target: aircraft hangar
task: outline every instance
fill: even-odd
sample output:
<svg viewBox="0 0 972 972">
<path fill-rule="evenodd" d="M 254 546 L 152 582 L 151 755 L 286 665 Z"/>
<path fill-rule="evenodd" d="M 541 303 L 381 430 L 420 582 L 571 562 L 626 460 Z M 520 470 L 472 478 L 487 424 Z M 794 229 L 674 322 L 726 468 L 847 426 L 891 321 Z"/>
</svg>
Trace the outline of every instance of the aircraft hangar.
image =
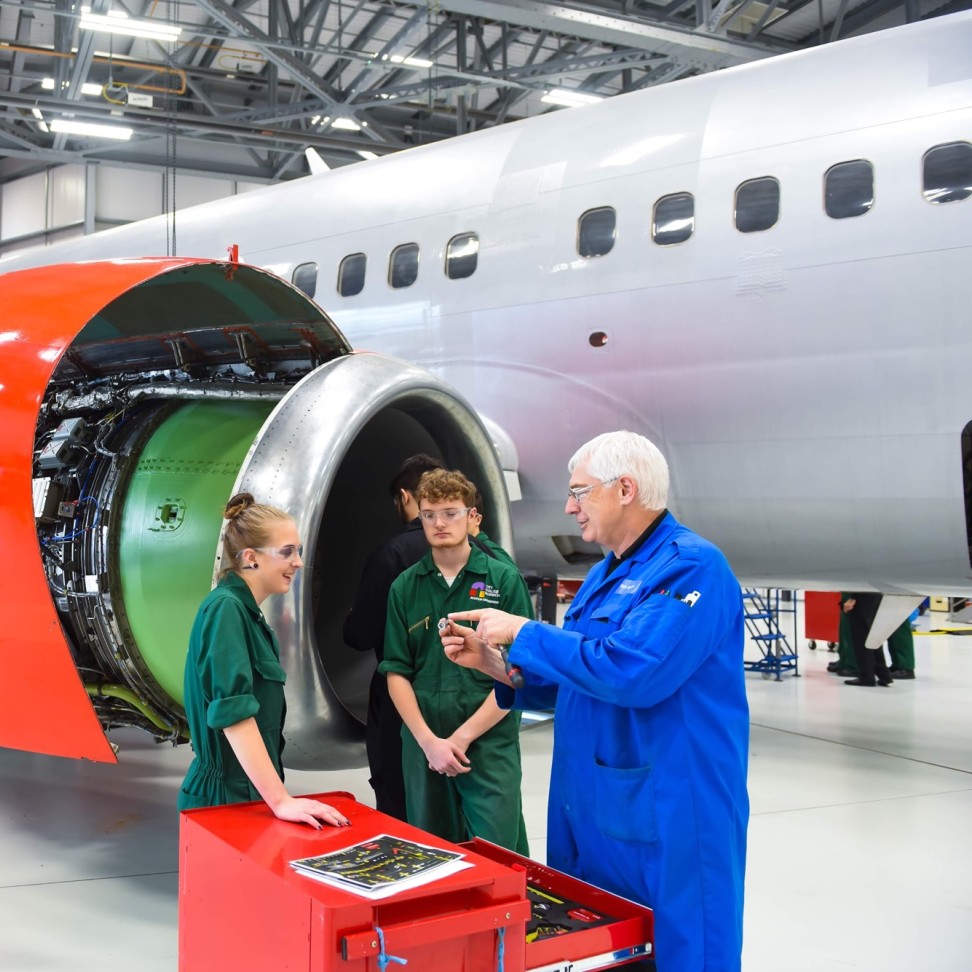
<svg viewBox="0 0 972 972">
<path fill-rule="evenodd" d="M 0 253 L 92 232 L 308 174 L 305 150 L 312 149 L 332 168 L 520 119 L 964 9 L 965 0 L 770 0 L 674 0 L 670 3 L 629 0 L 558 4 L 519 0 L 450 0 L 428 4 L 359 0 L 291 0 L 281 3 L 204 0 L 128 3 L 91 0 L 88 29 L 81 22 L 82 6 L 60 0 L 0 4 Z"/>
<path fill-rule="evenodd" d="M 236 239 L 220 239 L 218 252 L 188 253 L 180 245 L 181 211 L 281 184 L 328 177 L 328 172 L 552 113 L 578 111 L 605 99 L 967 10 L 969 0 L 672 0 L 599 0 L 555 4 L 527 0 L 439 0 L 425 4 L 380 0 L 92 0 L 88 7 L 60 0 L 0 0 L 0 259 L 161 216 L 165 251 L 138 256 L 221 259 Z M 781 629 L 799 662 L 776 677 L 758 664 L 766 650 L 749 630 L 746 683 L 751 719 L 749 766 L 750 816 L 743 967 L 748 972 L 926 967 L 937 972 L 965 972 L 972 949 L 972 890 L 964 864 L 972 850 L 965 821 L 972 808 L 968 739 L 972 661 L 962 636 L 972 631 L 939 602 L 915 620 L 916 676 L 867 693 L 848 688 L 828 668 L 837 657 L 805 627 L 804 593 L 773 601 Z M 42 969 L 174 971 L 178 966 L 179 835 L 175 801 L 192 752 L 130 724 L 107 732 L 118 764 L 0 747 L 0 842 L 6 863 L 0 882 L 0 970 Z M 542 717 L 521 733 L 524 813 L 533 857 L 545 859 L 552 725 Z M 369 807 L 375 803 L 361 746 L 350 769 L 289 768 L 287 784 L 293 793 L 350 792 Z M 306 288 L 297 265 L 266 264 L 305 291 L 327 312 L 336 285 L 324 273 Z M 29 706 L 44 713 L 51 702 L 35 697 Z M 15 605 L 8 606 L 7 625 L 17 626 Z M 4 541 L 8 563 L 19 557 Z"/>
</svg>

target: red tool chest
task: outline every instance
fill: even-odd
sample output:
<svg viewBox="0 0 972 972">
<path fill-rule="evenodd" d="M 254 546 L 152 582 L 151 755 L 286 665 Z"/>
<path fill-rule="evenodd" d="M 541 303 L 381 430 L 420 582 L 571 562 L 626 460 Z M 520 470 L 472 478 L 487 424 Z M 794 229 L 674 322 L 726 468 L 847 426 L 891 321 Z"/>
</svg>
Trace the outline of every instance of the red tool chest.
<svg viewBox="0 0 972 972">
<path fill-rule="evenodd" d="M 407 958 L 409 969 L 449 972 L 524 972 L 528 970 L 591 970 L 611 967 L 646 950 L 637 947 L 651 942 L 651 912 L 483 841 L 474 841 L 459 848 L 356 802 L 349 793 L 316 794 L 351 819 L 352 827 L 319 830 L 277 820 L 262 802 L 184 811 L 180 823 L 179 972 L 306 972 L 378 972 L 381 958 Z M 289 861 L 339 850 L 384 833 L 431 846 L 463 851 L 472 867 L 387 898 L 372 900 L 296 873 Z M 557 899 L 578 902 L 595 917 L 608 916 L 614 921 L 544 941 L 526 942 L 526 930 L 532 914 L 527 884 Z"/>
<path fill-rule="evenodd" d="M 805 614 L 804 618 L 805 636 L 808 640 L 837 644 L 839 640 L 840 604 L 840 594 L 836 592 L 824 592 L 806 591 L 804 597 Z"/>
</svg>

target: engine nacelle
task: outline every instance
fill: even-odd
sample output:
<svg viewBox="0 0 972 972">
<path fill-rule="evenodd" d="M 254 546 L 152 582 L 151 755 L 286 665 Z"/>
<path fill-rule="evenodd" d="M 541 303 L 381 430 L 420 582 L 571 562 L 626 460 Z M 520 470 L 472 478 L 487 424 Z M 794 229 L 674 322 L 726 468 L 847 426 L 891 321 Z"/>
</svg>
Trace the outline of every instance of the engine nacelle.
<svg viewBox="0 0 972 972">
<path fill-rule="evenodd" d="M 0 339 L 16 350 L 0 366 L 0 470 L 8 484 L 2 501 L 6 555 L 0 573 L 6 616 L 24 619 L 5 648 L 0 703 L 5 709 L 0 745 L 62 755 L 112 760 L 104 729 L 133 724 L 174 742 L 185 737 L 182 676 L 191 621 L 220 564 L 221 512 L 228 496 L 242 489 L 293 514 L 305 544 L 305 566 L 287 595 L 269 599 L 263 607 L 278 636 L 287 677 L 287 764 L 303 768 L 339 768 L 363 762 L 362 731 L 374 658 L 348 649 L 340 633 L 367 553 L 400 528 L 386 485 L 404 457 L 422 450 L 467 473 L 483 492 L 490 529 L 502 544 L 511 542 L 511 523 L 503 473 L 488 433 L 470 405 L 433 375 L 404 361 L 352 350 L 327 316 L 295 288 L 266 272 L 242 265 L 170 259 L 59 266 L 4 275 L 6 313 Z M 32 567 L 16 576 L 11 554 Z M 22 435 L 33 424 L 33 451 Z"/>
</svg>

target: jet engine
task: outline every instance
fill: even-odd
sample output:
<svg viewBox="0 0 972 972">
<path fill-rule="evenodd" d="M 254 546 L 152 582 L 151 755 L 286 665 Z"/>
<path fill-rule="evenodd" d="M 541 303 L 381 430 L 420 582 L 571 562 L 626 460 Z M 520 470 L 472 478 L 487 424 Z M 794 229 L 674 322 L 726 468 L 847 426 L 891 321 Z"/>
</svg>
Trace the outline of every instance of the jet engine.
<svg viewBox="0 0 972 972">
<path fill-rule="evenodd" d="M 22 619 L 6 646 L 1 745 L 62 755 L 114 759 L 103 731 L 117 726 L 140 726 L 161 740 L 185 740 L 182 676 L 191 621 L 220 568 L 221 511 L 230 495 L 244 489 L 292 514 L 305 544 L 305 565 L 288 594 L 265 601 L 264 610 L 279 639 L 287 681 L 287 764 L 303 768 L 342 768 L 363 762 L 362 730 L 374 658 L 348 649 L 340 633 L 367 553 L 401 527 L 387 492 L 388 481 L 404 457 L 423 450 L 464 471 L 482 489 L 492 529 L 503 544 L 511 540 L 509 506 L 500 463 L 483 423 L 461 396 L 430 373 L 398 359 L 352 350 L 332 321 L 302 293 L 269 273 L 239 264 L 174 259 L 67 265 L 4 275 L 5 311 L 0 340 L 6 343 L 0 375 L 0 471 L 8 485 L 2 502 L 7 563 L 0 567 L 7 616 Z M 94 715 L 97 729 L 78 701 L 79 693 Z M 29 568 L 17 574 L 10 556 Z M 28 483 L 33 509 L 25 509 Z M 24 436 L 33 424 L 33 444 Z"/>
</svg>

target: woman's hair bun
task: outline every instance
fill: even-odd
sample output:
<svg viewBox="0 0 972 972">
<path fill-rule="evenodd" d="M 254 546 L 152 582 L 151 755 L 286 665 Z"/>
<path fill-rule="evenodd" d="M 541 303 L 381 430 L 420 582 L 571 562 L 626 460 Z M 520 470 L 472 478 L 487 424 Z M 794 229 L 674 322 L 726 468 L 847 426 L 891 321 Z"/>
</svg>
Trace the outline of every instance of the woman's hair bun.
<svg viewBox="0 0 972 972">
<path fill-rule="evenodd" d="M 233 520 L 249 507 L 255 505 L 254 497 L 248 491 L 235 495 L 227 502 L 224 514 L 224 518 L 228 520 Z"/>
</svg>

